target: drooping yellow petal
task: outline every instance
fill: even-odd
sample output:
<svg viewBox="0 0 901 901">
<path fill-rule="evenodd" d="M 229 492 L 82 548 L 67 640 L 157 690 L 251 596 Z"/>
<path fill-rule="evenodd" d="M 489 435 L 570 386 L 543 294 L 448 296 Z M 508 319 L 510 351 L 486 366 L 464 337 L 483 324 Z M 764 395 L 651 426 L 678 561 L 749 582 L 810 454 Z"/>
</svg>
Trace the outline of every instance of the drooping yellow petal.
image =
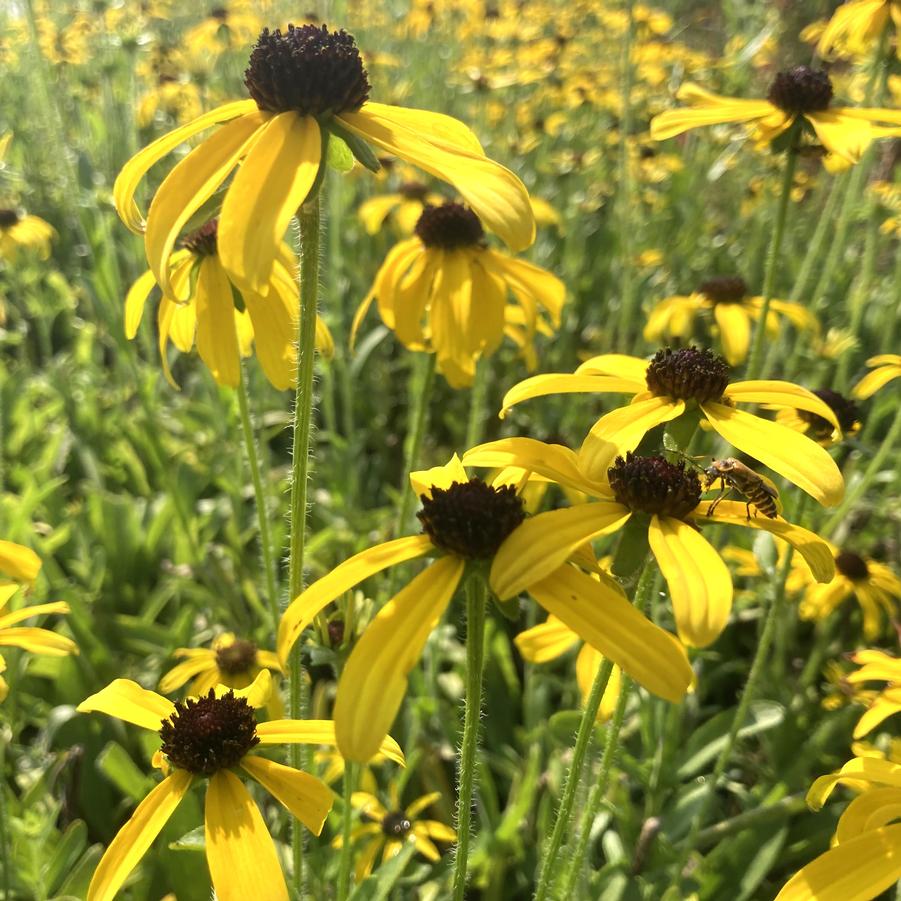
<svg viewBox="0 0 901 901">
<path fill-rule="evenodd" d="M 649 691 L 667 700 L 679 703 L 694 678 L 684 647 L 673 636 L 653 624 L 620 593 L 612 590 L 604 583 L 590 578 L 569 565 L 565 565 L 541 581 L 530 586 L 530 594 L 550 613 L 557 617 L 603 655 L 618 665 Z"/>
<path fill-rule="evenodd" d="M 719 328 L 719 335 L 724 357 L 731 366 L 738 366 L 746 359 L 750 342 L 750 319 L 747 311 L 739 304 L 720 303 L 714 306 L 714 317 Z"/>
<path fill-rule="evenodd" d="M 533 664 L 543 664 L 555 659 L 570 650 L 579 640 L 579 636 L 555 617 L 549 617 L 547 621 L 520 633 L 515 637 L 514 641 L 522 657 Z"/>
<path fill-rule="evenodd" d="M 0 540 L 0 573 L 14 580 L 29 583 L 35 580 L 41 569 L 41 561 L 37 554 L 29 548 L 10 541 Z"/>
<path fill-rule="evenodd" d="M 807 437 L 779 424 L 721 404 L 710 402 L 700 405 L 714 430 L 727 441 L 789 480 L 825 506 L 834 506 L 840 502 L 844 494 L 844 483 L 840 471 L 826 450 Z"/>
<path fill-rule="evenodd" d="M 0 645 L 19 648 L 35 654 L 50 656 L 65 656 L 76 653 L 78 649 L 73 640 L 46 629 L 34 627 L 22 627 L 20 628 L 5 628 L 0 634 Z"/>
<path fill-rule="evenodd" d="M 156 693 L 145 689 L 132 680 L 117 679 L 100 691 L 90 696 L 77 707 L 78 712 L 101 712 L 152 731 L 158 732 L 163 721 L 171 716 L 175 708 L 173 702 Z"/>
<path fill-rule="evenodd" d="M 432 488 L 448 489 L 455 483 L 465 483 L 469 481 L 469 477 L 458 455 L 455 452 L 447 464 L 420 471 L 411 472 L 409 477 L 412 489 L 417 497 L 425 496 L 431 498 Z"/>
<path fill-rule="evenodd" d="M 678 99 L 688 102 L 691 106 L 666 111 L 652 119 L 650 127 L 651 138 L 659 141 L 673 137 L 691 129 L 703 126 L 730 123 L 742 123 L 764 118 L 776 112 L 776 107 L 767 100 L 747 100 L 724 97 L 705 90 L 694 84 L 686 83 L 678 92 Z"/>
<path fill-rule="evenodd" d="M 901 710 L 901 688 L 889 688 L 876 697 L 858 721 L 853 732 L 854 739 L 858 740 L 866 735 L 891 716 Z"/>
<path fill-rule="evenodd" d="M 806 799 L 809 806 L 815 810 L 821 809 L 836 786 L 843 783 L 858 786 L 869 784 L 901 788 L 901 766 L 881 758 L 855 757 L 844 764 L 838 772 L 819 777 L 809 789 Z"/>
<path fill-rule="evenodd" d="M 246 901 L 251 898 L 264 898 L 268 901 L 288 901 L 289 896 L 274 844 L 257 806 L 239 779 L 228 770 L 219 770 L 209 781 L 205 804 L 205 833 L 206 855 L 217 898 L 221 901 Z"/>
<path fill-rule="evenodd" d="M 233 693 L 235 697 L 242 698 L 252 707 L 256 709 L 264 706 L 269 702 L 273 689 L 272 677 L 268 669 L 263 668 L 257 673 L 252 682 L 249 681 L 249 676 L 245 676 L 241 681 L 249 682 L 239 689 L 231 685 L 220 683 L 214 687 L 215 697 L 221 697 L 229 693 Z M 239 677 L 233 675 L 228 682 L 237 682 Z"/>
<path fill-rule="evenodd" d="M 530 377 L 517 384 L 507 392 L 502 402 L 501 419 L 505 416 L 512 407 L 526 400 L 543 396 L 566 393 L 618 393 L 631 394 L 635 392 L 635 383 L 631 380 L 614 377 L 589 374 L 552 373 Z"/>
<path fill-rule="evenodd" d="M 576 658 L 576 678 L 584 704 L 590 693 L 593 682 L 604 658 L 592 645 L 585 643 Z M 601 700 L 596 720 L 600 722 L 606 722 L 612 717 L 618 702 L 622 681 L 622 672 L 618 666 L 614 666 L 611 671 L 610 677 Z"/>
<path fill-rule="evenodd" d="M 864 833 L 887 825 L 901 816 L 901 788 L 871 788 L 852 800 L 840 818 L 836 830 L 835 840 L 838 845 L 849 841 Z"/>
<path fill-rule="evenodd" d="M 399 194 L 393 193 L 391 194 L 375 196 L 367 199 L 358 207 L 357 214 L 364 227 L 368 235 L 377 235 L 390 212 L 403 202 L 403 197 Z"/>
<path fill-rule="evenodd" d="M 173 693 L 191 679 L 203 672 L 216 669 L 215 653 L 209 650 L 205 656 L 199 656 L 187 659 L 178 664 L 162 677 L 159 684 L 159 691 L 165 694 Z"/>
<path fill-rule="evenodd" d="M 867 365 L 879 367 L 868 373 L 854 386 L 852 393 L 854 397 L 866 400 L 891 381 L 901 376 L 901 357 L 894 358 L 894 355 L 885 355 L 886 358 L 872 358 L 867 361 Z"/>
<path fill-rule="evenodd" d="M 320 610 L 337 597 L 360 582 L 386 568 L 425 555 L 433 546 L 427 535 L 419 535 L 400 538 L 368 549 L 352 557 L 312 584 L 290 604 L 279 623 L 277 647 L 277 653 L 283 665 L 287 664 L 288 654 L 299 636 Z"/>
<path fill-rule="evenodd" d="M 409 109 L 398 114 L 398 108 L 379 104 L 366 104 L 357 112 L 340 114 L 339 121 L 356 134 L 386 151 L 402 158 L 440 179 L 451 182 L 486 227 L 497 235 L 514 251 L 522 251 L 534 242 L 536 227 L 527 192 L 521 181 L 509 170 L 484 156 L 447 142 L 447 135 L 429 131 L 433 124 L 431 116 L 418 121 Z"/>
<path fill-rule="evenodd" d="M 323 781 L 309 774 L 255 755 L 246 755 L 241 762 L 241 767 L 247 772 L 281 803 L 316 836 L 320 834 L 326 818 L 333 805 L 334 795 Z"/>
<path fill-rule="evenodd" d="M 262 744 L 303 744 L 337 746 L 334 720 L 274 720 L 257 725 L 257 734 Z M 405 758 L 397 742 L 390 736 L 386 736 L 379 747 L 378 753 L 404 767 Z"/>
<path fill-rule="evenodd" d="M 296 343 L 298 302 L 296 286 L 290 292 L 285 290 L 281 282 L 275 280 L 268 296 L 264 297 L 248 290 L 242 293 L 253 327 L 255 348 L 261 367 L 270 383 L 278 390 L 286 390 L 292 385 L 296 368 Z"/>
<path fill-rule="evenodd" d="M 309 193 L 319 170 L 321 158 L 321 138 L 319 126 L 315 118 L 288 111 L 271 118 L 247 154 L 225 196 L 218 231 L 218 250 L 223 265 L 238 289 L 263 295 L 267 293 L 274 260 L 289 223 Z"/>
<path fill-rule="evenodd" d="M 399 123 L 430 140 L 437 140 L 471 153 L 484 156 L 484 151 L 475 133 L 462 122 L 448 115 L 418 108 L 401 107 L 369 101 L 364 108 Z"/>
<path fill-rule="evenodd" d="M 646 376 L 649 360 L 629 355 L 612 353 L 598 355 L 583 362 L 576 370 L 576 374 L 583 375 L 589 374 L 611 376 L 626 380 L 632 384 L 628 393 L 641 393 L 647 389 Z"/>
<path fill-rule="evenodd" d="M 119 831 L 108 847 L 94 873 L 87 894 L 87 901 L 112 901 L 128 876 L 139 862 L 176 809 L 190 787 L 194 778 L 192 774 L 183 770 L 175 770 L 142 800 L 129 820 Z"/>
<path fill-rule="evenodd" d="M 842 115 L 843 111 L 838 109 L 829 109 L 822 111 L 805 113 L 804 118 L 811 123 L 822 145 L 831 153 L 852 164 L 858 163 L 867 148 L 878 135 L 877 130 L 871 123 Z"/>
<path fill-rule="evenodd" d="M 744 403 L 765 404 L 777 407 L 786 407 L 810 412 L 825 419 L 838 429 L 840 425 L 831 407 L 809 390 L 791 382 L 770 380 L 756 380 L 730 383 L 723 395 L 735 403 Z"/>
<path fill-rule="evenodd" d="M 27 606 L 0 616 L 0 630 L 6 629 L 15 624 L 36 616 L 59 614 L 66 614 L 70 612 L 70 608 L 67 602 L 51 602 L 43 604 Z M 6 602 L 19 588 L 15 585 L 0 586 L 0 611 L 4 606 Z M 4 596 L 5 591 L 9 593 Z"/>
<path fill-rule="evenodd" d="M 502 600 L 512 597 L 558 570 L 582 545 L 596 537 L 616 531 L 624 525 L 631 515 L 631 510 L 614 501 L 599 501 L 547 512 L 525 520 L 502 544 L 492 562 L 489 579 L 493 591 Z"/>
<path fill-rule="evenodd" d="M 381 742 L 388 732 L 406 693 L 408 674 L 417 661 L 428 636 L 436 626 L 456 590 L 465 567 L 465 560 L 448 555 L 438 560 L 417 576 L 379 611 L 353 649 L 339 680 L 334 711 L 335 726 L 339 749 L 346 759 L 365 763 L 377 753 Z"/>
<path fill-rule="evenodd" d="M 566 296 L 566 288 L 563 282 L 550 272 L 524 260 L 515 259 L 489 249 L 484 254 L 486 264 L 502 275 L 505 281 L 517 292 L 531 296 L 549 313 L 553 322 L 559 324 L 561 312 Z"/>
<path fill-rule="evenodd" d="M 240 357 L 235 319 L 235 311 L 231 284 L 219 260 L 213 256 L 208 256 L 201 263 L 195 290 L 197 325 L 197 347 L 200 357 L 210 370 L 217 383 L 237 389 L 240 378 Z"/>
<path fill-rule="evenodd" d="M 143 311 L 148 297 L 152 290 L 156 285 L 156 280 L 152 271 L 147 270 L 133 284 L 126 295 L 124 323 L 126 337 L 131 341 L 135 336 L 143 315 Z"/>
</svg>

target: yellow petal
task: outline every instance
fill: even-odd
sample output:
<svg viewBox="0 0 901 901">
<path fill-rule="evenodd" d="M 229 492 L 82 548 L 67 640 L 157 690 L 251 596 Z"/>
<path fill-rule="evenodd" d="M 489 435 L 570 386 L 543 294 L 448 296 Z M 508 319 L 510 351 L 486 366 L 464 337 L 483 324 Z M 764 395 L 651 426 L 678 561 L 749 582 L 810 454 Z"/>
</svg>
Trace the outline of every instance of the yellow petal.
<svg viewBox="0 0 901 901">
<path fill-rule="evenodd" d="M 391 211 L 403 201 L 402 194 L 388 194 L 369 198 L 358 207 L 358 216 L 363 225 L 368 235 L 377 235 Z"/>
<path fill-rule="evenodd" d="M 692 681 L 693 673 L 684 648 L 673 636 L 653 624 L 620 593 L 612 590 L 605 584 L 581 573 L 572 566 L 565 565 L 541 581 L 530 586 L 530 594 L 550 613 L 557 617 L 599 652 L 619 666 L 649 691 L 669 701 L 680 702 Z"/>
<path fill-rule="evenodd" d="M 635 392 L 635 383 L 627 379 L 589 374 L 584 375 L 563 373 L 553 373 L 530 377 L 515 385 L 505 396 L 502 402 L 501 418 L 505 416 L 513 406 L 526 400 L 542 396 L 565 393 L 618 393 L 631 394 Z"/>
<path fill-rule="evenodd" d="M 427 140 L 438 140 L 471 153 L 484 156 L 484 151 L 477 137 L 468 126 L 453 117 L 443 114 L 415 108 L 401 107 L 373 102 L 367 102 L 365 109 L 390 119 L 420 134 L 425 135 Z"/>
<path fill-rule="evenodd" d="M 216 669 L 215 657 L 213 652 L 208 652 L 208 656 L 191 658 L 179 663 L 161 678 L 159 685 L 159 691 L 165 694 L 171 693 L 182 687 L 189 680 L 206 671 Z"/>
<path fill-rule="evenodd" d="M 335 725 L 339 748 L 345 759 L 365 763 L 376 754 L 396 715 L 406 692 L 408 674 L 418 660 L 426 640 L 439 621 L 456 590 L 465 567 L 465 560 L 448 556 L 438 560 L 417 576 L 379 611 L 355 646 L 340 677 L 334 711 Z"/>
<path fill-rule="evenodd" d="M 9 541 L 0 540 L 0 573 L 16 581 L 33 582 L 41 570 L 41 561 L 37 554 L 29 548 Z"/>
<path fill-rule="evenodd" d="M 264 297 L 251 291 L 244 291 L 243 296 L 253 327 L 256 355 L 269 382 L 279 391 L 287 390 L 293 383 L 296 364 L 297 314 L 299 310 L 297 290 L 293 285 L 287 287 L 277 280 L 273 280 L 273 284 L 268 296 Z"/>
<path fill-rule="evenodd" d="M 213 256 L 205 258 L 201 263 L 196 285 L 197 347 L 200 357 L 210 370 L 217 383 L 237 389 L 240 377 L 240 358 L 235 318 L 235 311 L 231 285 L 219 260 Z"/>
<path fill-rule="evenodd" d="M 257 725 L 257 733 L 261 744 L 303 744 L 337 746 L 334 720 L 275 720 Z M 406 764 L 404 755 L 396 741 L 390 736 L 386 736 L 378 749 L 378 753 L 402 766 Z"/>
<path fill-rule="evenodd" d="M 315 835 L 320 835 L 326 818 L 333 805 L 334 795 L 323 781 L 309 774 L 255 755 L 246 755 L 241 762 L 242 768 L 247 772 L 283 805 Z"/>
<path fill-rule="evenodd" d="M 77 647 L 72 639 L 57 634 L 49 630 L 35 627 L 5 628 L 0 634 L 0 645 L 20 648 L 31 653 L 48 656 L 66 656 L 77 652 Z"/>
<path fill-rule="evenodd" d="M 624 354 L 602 354 L 588 359 L 577 368 L 576 374 L 583 375 L 593 374 L 598 375 L 612 376 L 629 381 L 633 385 L 628 393 L 639 393 L 647 390 L 646 376 L 649 360 Z"/>
<path fill-rule="evenodd" d="M 809 806 L 815 810 L 821 809 L 837 785 L 843 783 L 855 786 L 870 784 L 901 788 L 901 766 L 884 759 L 856 757 L 845 763 L 838 772 L 820 777 L 813 784 L 809 790 L 806 799 Z"/>
<path fill-rule="evenodd" d="M 710 402 L 700 405 L 714 430 L 728 442 L 759 461 L 799 487 L 824 506 L 834 506 L 840 502 L 844 494 L 844 484 L 840 471 L 826 450 L 807 437 L 779 424 L 721 404 Z"/>
<path fill-rule="evenodd" d="M 724 97 L 705 91 L 694 85 L 686 84 L 679 90 L 679 98 L 696 105 L 667 111 L 653 118 L 650 125 L 651 138 L 660 141 L 673 137 L 693 128 L 728 123 L 742 123 L 764 118 L 772 114 L 775 108 L 770 102 L 762 100 L 746 100 Z"/>
<path fill-rule="evenodd" d="M 520 633 L 515 637 L 514 641 L 522 657 L 531 663 L 540 664 L 553 660 L 570 650 L 579 640 L 579 636 L 561 622 L 555 617 L 549 617 L 547 621 Z"/>
<path fill-rule="evenodd" d="M 87 894 L 87 901 L 112 901 L 128 876 L 139 862 L 176 809 L 190 787 L 194 778 L 192 774 L 182 770 L 176 770 L 149 793 L 140 803 L 128 821 L 119 831 L 108 847 L 94 873 Z"/>
<path fill-rule="evenodd" d="M 737 366 L 744 362 L 747 356 L 750 342 L 750 319 L 747 311 L 738 304 L 719 303 L 714 306 L 714 314 L 719 330 L 719 336 L 725 358 L 730 365 Z"/>
<path fill-rule="evenodd" d="M 434 547 L 427 536 L 419 535 L 400 538 L 368 549 L 352 557 L 311 585 L 289 605 L 282 617 L 278 631 L 277 653 L 282 664 L 286 665 L 289 652 L 300 635 L 320 610 L 337 597 L 372 575 L 388 567 L 422 556 Z"/>
<path fill-rule="evenodd" d="M 901 710 L 901 689 L 888 689 L 878 696 L 860 718 L 855 726 L 853 733 L 854 739 L 859 739 L 865 736 L 888 718 Z"/>
<path fill-rule="evenodd" d="M 840 426 L 832 408 L 809 390 L 789 382 L 768 380 L 757 380 L 731 383 L 724 392 L 724 396 L 735 403 L 757 403 L 803 410 L 813 413 L 825 419 L 839 430 Z"/>
<path fill-rule="evenodd" d="M 631 515 L 629 509 L 614 501 L 599 501 L 543 513 L 524 521 L 503 543 L 494 558 L 490 572 L 490 583 L 493 591 L 502 600 L 514 596 L 555 571 L 582 545 L 596 537 L 616 531 L 624 525 Z"/>
<path fill-rule="evenodd" d="M 134 338 L 143 315 L 144 306 L 151 291 L 156 285 L 156 279 L 149 269 L 136 280 L 127 293 L 125 303 L 125 336 L 130 340 Z"/>
<path fill-rule="evenodd" d="M 598 670 L 603 662 L 603 657 L 592 645 L 585 643 L 579 653 L 576 660 L 576 677 L 583 703 L 586 703 Z M 622 680 L 622 673 L 619 667 L 614 666 L 602 697 L 596 718 L 598 722 L 607 722 L 612 716 L 618 703 Z"/>
<path fill-rule="evenodd" d="M 887 384 L 897 378 L 901 377 L 901 364 L 889 364 L 876 369 L 868 373 L 857 383 L 852 392 L 854 397 L 866 400 Z"/>
<path fill-rule="evenodd" d="M 70 612 L 70 606 L 65 602 L 51 602 L 43 604 L 27 606 L 0 616 L 0 631 L 17 623 L 36 616 L 56 614 L 66 614 Z M 0 590 L 5 589 L 10 590 L 10 597 L 19 587 L 11 584 L 10 586 L 0 586 Z M 4 602 L 0 604 L 1 610 L 6 600 L 4 597 Z"/>
<path fill-rule="evenodd" d="M 209 781 L 205 804 L 205 832 L 206 856 L 218 901 L 247 901 L 250 897 L 276 901 L 288 901 L 289 897 L 274 844 L 259 810 L 240 780 L 228 770 L 219 770 Z"/>
<path fill-rule="evenodd" d="M 412 489 L 418 498 L 424 496 L 431 498 L 432 488 L 449 489 L 453 483 L 465 483 L 469 481 L 469 477 L 456 452 L 447 464 L 420 471 L 410 473 L 410 481 Z"/>
<path fill-rule="evenodd" d="M 156 693 L 145 689 L 132 680 L 116 679 L 99 692 L 94 694 L 78 705 L 77 710 L 81 712 L 102 712 L 106 714 L 155 732 L 159 731 L 162 722 L 171 716 L 175 708 L 172 702 Z"/>
<path fill-rule="evenodd" d="M 871 788 L 851 801 L 839 820 L 835 834 L 836 845 L 853 839 L 864 833 L 887 825 L 901 816 L 901 788 Z"/>
<path fill-rule="evenodd" d="M 291 111 L 276 115 L 269 121 L 247 154 L 225 196 L 218 231 L 218 249 L 222 264 L 240 290 L 266 295 L 276 253 L 291 219 L 306 198 L 319 172 L 322 139 L 317 121 L 311 116 L 301 116 Z"/>
<path fill-rule="evenodd" d="M 507 283 L 515 292 L 528 295 L 536 300 L 550 315 L 553 322 L 559 325 L 561 312 L 566 296 L 566 289 L 564 283 L 551 273 L 527 261 L 512 258 L 492 250 L 487 250 L 484 255 L 486 265 L 499 272 Z"/>
<path fill-rule="evenodd" d="M 238 698 L 243 698 L 252 707 L 256 709 L 265 706 L 269 701 L 273 689 L 271 673 L 266 669 L 261 669 L 251 683 L 242 688 L 237 688 L 221 683 L 217 684 L 214 689 L 216 697 L 221 697 L 231 692 Z"/>
</svg>

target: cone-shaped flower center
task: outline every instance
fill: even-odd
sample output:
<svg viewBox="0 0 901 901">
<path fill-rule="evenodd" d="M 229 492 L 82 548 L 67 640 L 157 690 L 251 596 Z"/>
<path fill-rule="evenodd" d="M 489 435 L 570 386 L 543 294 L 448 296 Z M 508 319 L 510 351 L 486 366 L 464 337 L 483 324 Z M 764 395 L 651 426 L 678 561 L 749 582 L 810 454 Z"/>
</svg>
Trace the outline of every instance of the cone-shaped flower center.
<svg viewBox="0 0 901 901">
<path fill-rule="evenodd" d="M 388 813 L 381 821 L 381 827 L 384 834 L 390 838 L 402 838 L 408 834 L 412 827 L 412 822 L 403 811 L 393 811 Z"/>
<path fill-rule="evenodd" d="M 684 400 L 694 400 L 700 403 L 720 399 L 728 385 L 729 377 L 729 366 L 723 358 L 710 351 L 692 347 L 674 351 L 669 348 L 658 351 L 649 364 L 646 373 L 647 388 L 655 395 Z"/>
<path fill-rule="evenodd" d="M 484 237 L 484 232 L 480 220 L 473 211 L 459 203 L 450 202 L 437 206 L 426 207 L 415 226 L 415 233 L 426 247 L 449 250 L 480 245 Z"/>
<path fill-rule="evenodd" d="M 210 18 L 217 20 L 222 23 L 226 22 L 228 18 L 228 10 L 223 7 L 215 7 L 210 12 Z"/>
<path fill-rule="evenodd" d="M 476 477 L 465 483 L 455 482 L 447 489 L 433 487 L 431 498 L 421 495 L 422 509 L 417 515 L 425 532 L 436 546 L 466 559 L 491 559 L 502 543 L 525 518 L 523 503 L 513 486 L 493 487 Z"/>
<path fill-rule="evenodd" d="M 427 185 L 416 181 L 408 181 L 400 185 L 398 191 L 404 198 L 409 200 L 424 201 L 429 189 Z"/>
<path fill-rule="evenodd" d="M 215 255 L 217 250 L 218 218 L 213 218 L 199 228 L 188 234 L 181 240 L 182 246 L 194 254 L 202 257 Z"/>
<path fill-rule="evenodd" d="M 825 71 L 813 69 L 805 65 L 801 65 L 777 74 L 768 92 L 767 99 L 773 104 L 786 112 L 800 114 L 827 110 L 833 95 L 833 88 L 830 80 Z"/>
<path fill-rule="evenodd" d="M 617 501 L 634 511 L 682 519 L 699 504 L 702 491 L 698 474 L 692 470 L 686 470 L 684 463 L 672 464 L 660 456 L 640 457 L 629 452 L 625 459 L 618 457 L 608 472 L 609 483 Z"/>
<path fill-rule="evenodd" d="M 11 227 L 19 222 L 21 217 L 19 211 L 15 209 L 3 208 L 0 211 L 0 228 L 6 229 Z"/>
<path fill-rule="evenodd" d="M 863 581 L 869 576 L 869 568 L 867 562 L 859 555 L 853 552 L 843 550 L 836 555 L 835 562 L 837 570 L 847 578 L 852 581 Z"/>
<path fill-rule="evenodd" d="M 254 642 L 240 639 L 236 639 L 232 644 L 221 646 L 216 650 L 216 660 L 218 668 L 223 672 L 233 675 L 247 672 L 255 665 L 257 657 L 257 647 Z"/>
<path fill-rule="evenodd" d="M 747 285 L 741 277 L 733 276 L 718 276 L 704 281 L 698 288 L 698 293 L 702 294 L 714 304 L 723 303 L 739 303 L 747 296 Z"/>
<path fill-rule="evenodd" d="M 267 28 L 262 31 L 252 52 L 245 74 L 245 85 L 260 109 L 275 112 L 295 111 L 301 115 L 324 116 L 358 110 L 368 98 L 370 85 L 354 38 L 343 30 L 330 32 L 327 26 L 307 25 L 296 27 L 290 24 L 284 35 L 279 28 L 272 32 Z"/>
<path fill-rule="evenodd" d="M 231 691 L 218 698 L 211 689 L 207 696 L 176 702 L 175 709 L 170 718 L 162 723 L 160 734 L 163 741 L 161 749 L 172 765 L 196 774 L 211 775 L 219 770 L 236 766 L 246 753 L 259 742 L 256 732 L 256 723 L 253 709 L 244 698 L 235 696 Z"/>
<path fill-rule="evenodd" d="M 834 412 L 843 432 L 851 431 L 859 419 L 859 408 L 855 402 L 837 392 L 823 388 L 812 392 L 828 405 Z M 798 414 L 802 420 L 809 424 L 811 432 L 816 439 L 825 440 L 831 436 L 834 429 L 833 425 L 827 420 L 812 412 L 799 410 Z"/>
</svg>

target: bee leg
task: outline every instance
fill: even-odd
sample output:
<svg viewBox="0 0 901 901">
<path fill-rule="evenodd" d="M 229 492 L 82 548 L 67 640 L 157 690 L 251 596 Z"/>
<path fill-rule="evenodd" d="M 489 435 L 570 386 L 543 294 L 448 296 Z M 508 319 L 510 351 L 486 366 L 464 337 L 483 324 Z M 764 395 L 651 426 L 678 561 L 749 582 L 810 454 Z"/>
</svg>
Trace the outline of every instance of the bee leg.
<svg viewBox="0 0 901 901">
<path fill-rule="evenodd" d="M 725 480 L 722 480 L 722 486 L 720 494 L 715 498 L 707 512 L 707 516 L 712 516 L 716 508 L 728 493 L 731 488 L 726 484 Z"/>
<path fill-rule="evenodd" d="M 746 517 L 747 521 L 750 521 L 752 516 L 751 511 L 751 503 L 749 500 L 746 504 Z M 755 517 L 756 517 L 756 512 L 754 513 Z"/>
</svg>

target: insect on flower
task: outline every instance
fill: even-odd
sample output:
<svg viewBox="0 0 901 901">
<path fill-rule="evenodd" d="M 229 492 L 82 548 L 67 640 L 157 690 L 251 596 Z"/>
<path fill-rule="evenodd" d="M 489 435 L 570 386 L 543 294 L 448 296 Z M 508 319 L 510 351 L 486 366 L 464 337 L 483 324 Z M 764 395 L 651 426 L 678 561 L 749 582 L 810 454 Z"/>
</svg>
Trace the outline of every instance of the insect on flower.
<svg viewBox="0 0 901 901">
<path fill-rule="evenodd" d="M 769 479 L 757 473 L 734 457 L 719 460 L 713 460 L 711 466 L 705 470 L 708 491 L 719 480 L 721 484 L 721 492 L 708 509 L 708 515 L 712 515 L 716 508 L 732 489 L 746 498 L 747 518 L 751 519 L 751 505 L 769 518 L 776 518 L 779 512 L 779 496 L 776 487 Z"/>
</svg>

